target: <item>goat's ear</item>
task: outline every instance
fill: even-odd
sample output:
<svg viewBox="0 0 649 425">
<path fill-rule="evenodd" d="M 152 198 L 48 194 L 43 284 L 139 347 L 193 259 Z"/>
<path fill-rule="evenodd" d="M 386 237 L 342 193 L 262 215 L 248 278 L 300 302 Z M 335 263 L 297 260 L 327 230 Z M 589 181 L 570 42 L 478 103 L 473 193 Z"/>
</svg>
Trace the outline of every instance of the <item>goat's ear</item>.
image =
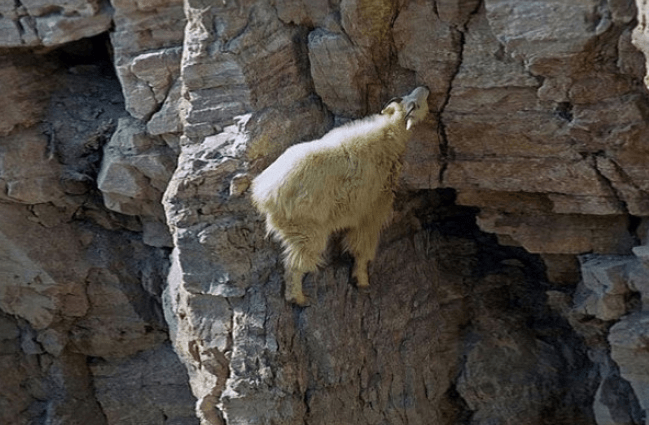
<svg viewBox="0 0 649 425">
<path fill-rule="evenodd" d="M 398 97 L 397 98 L 393 98 L 388 101 L 383 108 L 381 112 L 381 115 L 386 114 L 390 115 L 394 113 L 396 107 L 395 103 L 398 103 L 402 101 L 402 98 Z"/>
<path fill-rule="evenodd" d="M 385 106 L 381 112 L 381 115 L 391 115 L 395 112 L 396 108 L 396 104 L 394 102 Z"/>
</svg>

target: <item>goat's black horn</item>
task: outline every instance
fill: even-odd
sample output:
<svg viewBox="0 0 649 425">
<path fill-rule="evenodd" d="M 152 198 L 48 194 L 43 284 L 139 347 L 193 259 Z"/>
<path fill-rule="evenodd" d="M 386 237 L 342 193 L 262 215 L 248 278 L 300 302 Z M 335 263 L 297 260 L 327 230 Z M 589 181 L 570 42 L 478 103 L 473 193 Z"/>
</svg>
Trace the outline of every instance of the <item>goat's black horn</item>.
<svg viewBox="0 0 649 425">
<path fill-rule="evenodd" d="M 400 97 L 396 97 L 389 100 L 389 101 L 384 104 L 383 108 L 387 107 L 390 103 L 395 102 L 401 102 L 403 99 Z"/>
</svg>

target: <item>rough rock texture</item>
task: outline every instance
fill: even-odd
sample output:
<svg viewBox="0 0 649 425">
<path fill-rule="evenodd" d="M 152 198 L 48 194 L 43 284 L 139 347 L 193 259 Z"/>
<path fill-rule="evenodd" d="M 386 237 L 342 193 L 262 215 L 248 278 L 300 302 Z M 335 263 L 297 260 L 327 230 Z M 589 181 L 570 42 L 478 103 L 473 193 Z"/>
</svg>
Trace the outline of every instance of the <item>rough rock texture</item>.
<svg viewBox="0 0 649 425">
<path fill-rule="evenodd" d="M 160 201 L 176 163 L 177 140 L 172 125 L 160 126 L 155 135 L 146 133 L 147 123 L 128 118 L 122 88 L 113 68 L 117 43 L 110 43 L 105 31 L 114 26 L 117 33 L 116 11 L 105 1 L 25 1 L 0 7 L 0 45 L 9 49 L 0 50 L 0 86 L 6 97 L 0 108 L 0 325 L 0 424 L 195 424 L 194 403 L 186 370 L 171 347 L 161 307 L 161 295 L 167 274 L 170 239 Z M 130 44 L 146 51 L 152 46 L 132 39 Z M 177 42 L 165 34 L 163 47 Z M 150 11 L 147 18 L 156 22 L 157 11 Z M 180 35 L 185 23 L 176 21 Z"/>
<path fill-rule="evenodd" d="M 641 0 L 337 0 L 241 1 L 169 0 L 23 0 L 3 2 L 0 10 L 0 158 L 0 423 L 23 424 L 505 424 L 636 425 L 649 423 L 649 238 L 648 97 L 645 72 L 649 49 L 649 6 Z M 322 271 L 306 277 L 305 291 L 315 302 L 302 309 L 285 303 L 279 245 L 265 237 L 263 221 L 251 206 L 247 191 L 251 179 L 294 143 L 318 137 L 337 124 L 375 112 L 391 97 L 406 93 L 419 84 L 429 86 L 431 115 L 412 134 L 393 216 L 370 268 L 371 292 L 360 294 L 350 281 L 351 259 L 333 236 Z"/>
</svg>

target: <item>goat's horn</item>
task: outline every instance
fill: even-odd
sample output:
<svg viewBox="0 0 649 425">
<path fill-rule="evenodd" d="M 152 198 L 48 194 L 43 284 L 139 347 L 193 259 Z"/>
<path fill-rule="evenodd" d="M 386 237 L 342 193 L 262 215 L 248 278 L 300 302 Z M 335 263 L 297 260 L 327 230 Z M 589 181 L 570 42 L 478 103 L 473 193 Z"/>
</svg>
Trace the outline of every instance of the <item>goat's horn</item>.
<svg viewBox="0 0 649 425">
<path fill-rule="evenodd" d="M 400 97 L 396 97 L 389 100 L 389 101 L 384 104 L 383 109 L 385 109 L 390 103 L 395 102 L 401 102 L 403 99 Z"/>
</svg>

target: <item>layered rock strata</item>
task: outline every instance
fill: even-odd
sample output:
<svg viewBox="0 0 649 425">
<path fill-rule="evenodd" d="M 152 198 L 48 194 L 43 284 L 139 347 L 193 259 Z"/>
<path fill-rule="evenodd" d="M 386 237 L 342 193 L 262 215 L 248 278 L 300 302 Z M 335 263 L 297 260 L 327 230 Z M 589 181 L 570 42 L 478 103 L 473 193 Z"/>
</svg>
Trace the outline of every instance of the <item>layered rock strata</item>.
<svg viewBox="0 0 649 425">
<path fill-rule="evenodd" d="M 0 372 L 0 423 L 190 424 L 350 423 L 369 424 L 642 424 L 648 419 L 649 393 L 645 357 L 649 268 L 646 86 L 647 8 L 643 1 L 383 0 L 280 1 L 126 0 L 23 0 L 0 5 L 0 84 L 7 99 L 0 105 Z M 370 270 L 371 293 L 360 294 L 350 281 L 351 259 L 333 237 L 324 268 L 304 281 L 314 305 L 302 310 L 283 301 L 280 246 L 265 237 L 264 224 L 246 194 L 250 180 L 292 144 L 321 136 L 335 125 L 379 111 L 384 102 L 419 85 L 429 86 L 431 117 L 416 129 L 407 152 L 394 213 Z"/>
</svg>

